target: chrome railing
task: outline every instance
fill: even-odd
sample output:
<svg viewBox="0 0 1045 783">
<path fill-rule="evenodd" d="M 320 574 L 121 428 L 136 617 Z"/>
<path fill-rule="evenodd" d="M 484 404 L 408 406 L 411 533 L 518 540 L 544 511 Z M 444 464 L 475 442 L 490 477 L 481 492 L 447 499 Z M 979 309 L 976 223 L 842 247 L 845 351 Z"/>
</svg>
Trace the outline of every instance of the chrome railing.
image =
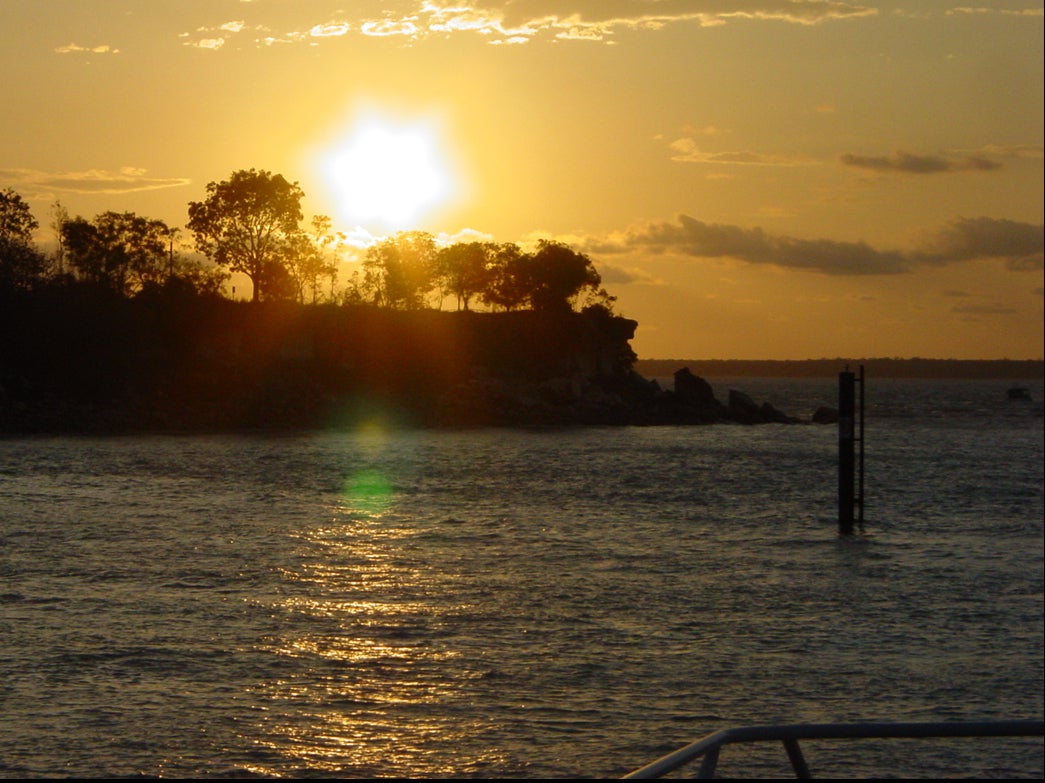
<svg viewBox="0 0 1045 783">
<path fill-rule="evenodd" d="M 812 776 L 799 745 L 799 740 L 894 738 L 1014 737 L 1042 737 L 1045 732 L 1045 721 L 1032 719 L 1003 721 L 916 723 L 849 723 L 770 725 L 738 727 L 719 731 L 686 746 L 624 776 L 627 779 L 651 779 L 660 777 L 698 759 L 702 759 L 696 778 L 713 778 L 721 749 L 727 745 L 760 742 L 781 742 L 797 778 L 808 779 Z"/>
</svg>

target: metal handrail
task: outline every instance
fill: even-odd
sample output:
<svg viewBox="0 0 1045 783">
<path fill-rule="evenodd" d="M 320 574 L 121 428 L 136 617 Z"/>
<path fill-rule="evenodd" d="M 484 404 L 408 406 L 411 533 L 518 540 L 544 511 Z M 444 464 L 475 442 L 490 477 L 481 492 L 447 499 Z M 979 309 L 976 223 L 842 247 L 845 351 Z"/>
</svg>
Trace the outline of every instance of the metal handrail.
<svg viewBox="0 0 1045 783">
<path fill-rule="evenodd" d="M 721 749 L 729 744 L 775 741 L 782 742 L 797 778 L 808 779 L 812 777 L 799 746 L 799 740 L 828 739 L 992 737 L 1040 737 L 1045 735 L 1045 721 L 1030 719 L 1025 720 L 961 722 L 893 723 L 874 722 L 868 723 L 795 724 L 746 726 L 722 730 L 707 736 L 624 776 L 625 779 L 647 779 L 658 778 L 701 757 L 703 761 L 696 778 L 713 778 Z"/>
</svg>

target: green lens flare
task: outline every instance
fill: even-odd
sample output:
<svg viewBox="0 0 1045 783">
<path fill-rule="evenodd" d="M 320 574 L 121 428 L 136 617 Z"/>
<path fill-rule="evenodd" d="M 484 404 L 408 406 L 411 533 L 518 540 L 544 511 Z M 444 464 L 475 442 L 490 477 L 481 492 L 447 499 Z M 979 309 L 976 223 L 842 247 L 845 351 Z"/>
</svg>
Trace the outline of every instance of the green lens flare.
<svg viewBox="0 0 1045 783">
<path fill-rule="evenodd" d="M 366 469 L 355 473 L 349 479 L 346 485 L 345 494 L 353 508 L 363 511 L 369 514 L 380 514 L 388 510 L 391 503 L 392 488 L 391 484 L 385 476 L 375 469 Z"/>
</svg>

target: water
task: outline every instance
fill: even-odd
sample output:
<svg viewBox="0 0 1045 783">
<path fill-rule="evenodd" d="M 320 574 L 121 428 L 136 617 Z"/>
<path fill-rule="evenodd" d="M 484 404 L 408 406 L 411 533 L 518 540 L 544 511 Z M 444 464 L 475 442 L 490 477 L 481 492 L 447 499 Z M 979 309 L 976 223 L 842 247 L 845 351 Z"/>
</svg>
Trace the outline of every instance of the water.
<svg viewBox="0 0 1045 783">
<path fill-rule="evenodd" d="M 1003 382 L 871 381 L 867 390 L 867 538 L 840 541 L 836 535 L 836 431 L 833 427 L 782 425 L 544 430 L 407 431 L 377 424 L 367 430 L 268 436 L 52 437 L 0 440 L 0 772 L 1 776 L 596 777 L 619 775 L 713 730 L 749 723 L 1042 717 L 1043 709 L 1043 424 L 1040 403 L 1008 403 Z M 1041 741 L 822 742 L 804 748 L 814 773 L 846 776 L 1042 776 Z M 799 416 L 835 399 L 834 381 L 740 380 L 734 385 Z M 787 774 L 782 750 L 725 753 L 722 773 Z"/>
</svg>

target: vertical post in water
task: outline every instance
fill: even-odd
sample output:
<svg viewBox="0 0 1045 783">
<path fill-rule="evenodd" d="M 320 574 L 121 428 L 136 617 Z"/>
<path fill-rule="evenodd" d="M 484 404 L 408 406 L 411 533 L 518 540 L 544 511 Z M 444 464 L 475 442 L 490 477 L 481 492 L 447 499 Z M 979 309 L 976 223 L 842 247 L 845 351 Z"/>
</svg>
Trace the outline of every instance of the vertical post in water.
<svg viewBox="0 0 1045 783">
<path fill-rule="evenodd" d="M 847 369 L 839 374 L 839 484 L 838 489 L 839 511 L 839 534 L 845 536 L 852 535 L 854 531 L 855 481 L 855 375 Z"/>
<path fill-rule="evenodd" d="M 858 523 L 861 535 L 864 531 L 864 419 L 865 401 L 864 392 L 865 388 L 864 377 L 864 364 L 859 366 L 859 376 L 857 380 L 859 384 L 859 425 L 857 438 L 859 443 L 858 462 L 858 478 L 856 502 L 858 506 Z"/>
</svg>

